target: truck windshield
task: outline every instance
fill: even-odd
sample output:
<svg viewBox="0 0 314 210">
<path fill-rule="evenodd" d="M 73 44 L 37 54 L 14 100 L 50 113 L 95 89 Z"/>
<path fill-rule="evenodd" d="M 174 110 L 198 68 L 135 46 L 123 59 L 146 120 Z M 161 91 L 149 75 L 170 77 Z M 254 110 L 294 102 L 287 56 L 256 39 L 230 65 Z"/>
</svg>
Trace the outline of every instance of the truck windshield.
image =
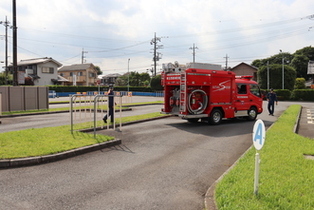
<svg viewBox="0 0 314 210">
<path fill-rule="evenodd" d="M 258 97 L 261 97 L 261 94 L 259 86 L 256 84 L 250 84 L 250 92 Z"/>
</svg>

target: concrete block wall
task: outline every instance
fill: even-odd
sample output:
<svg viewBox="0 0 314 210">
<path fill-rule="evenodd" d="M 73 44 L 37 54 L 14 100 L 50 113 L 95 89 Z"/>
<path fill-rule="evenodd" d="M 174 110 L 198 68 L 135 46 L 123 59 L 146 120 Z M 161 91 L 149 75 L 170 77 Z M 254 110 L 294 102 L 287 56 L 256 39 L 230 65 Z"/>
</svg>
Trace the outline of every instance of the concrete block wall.
<svg viewBox="0 0 314 210">
<path fill-rule="evenodd" d="M 49 107 L 48 94 L 48 87 L 21 86 L 0 86 L 0 92 L 2 97 L 1 97 L 0 101 L 2 109 L 1 111 L 3 112 L 14 111 L 35 110 L 42 109 L 48 109 Z"/>
</svg>

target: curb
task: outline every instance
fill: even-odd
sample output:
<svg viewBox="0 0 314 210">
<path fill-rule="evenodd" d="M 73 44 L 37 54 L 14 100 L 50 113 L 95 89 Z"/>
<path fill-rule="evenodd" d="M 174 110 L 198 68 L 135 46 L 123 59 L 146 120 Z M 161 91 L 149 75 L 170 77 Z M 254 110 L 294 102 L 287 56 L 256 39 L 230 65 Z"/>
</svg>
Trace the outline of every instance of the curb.
<svg viewBox="0 0 314 210">
<path fill-rule="evenodd" d="M 218 210 L 216 202 L 214 197 L 215 193 L 215 190 L 216 186 L 220 180 L 222 180 L 225 175 L 237 165 L 240 159 L 254 147 L 252 144 L 229 168 L 210 186 L 205 195 L 204 201 L 205 207 L 204 209 L 207 210 Z M 268 130 L 274 125 L 277 120 L 267 129 Z"/>
<path fill-rule="evenodd" d="M 87 153 L 99 150 L 113 146 L 121 144 L 123 142 L 119 139 L 109 141 L 92 145 L 86 146 L 79 148 L 66 151 L 54 154 L 41 156 L 21 158 L 10 159 L 6 159 L 0 160 L 0 170 L 3 169 L 30 166 L 48 163 L 66 159 L 69 158 Z M 144 122 L 171 117 L 171 115 L 167 115 L 165 116 L 164 116 L 153 118 L 146 119 L 124 123 L 122 125 L 126 126 L 127 125 L 132 125 L 132 124 Z M 93 129 L 84 129 L 79 131 L 83 132 L 91 132 L 95 130 Z M 99 127 L 95 129 L 98 130 L 103 130 L 107 128 L 101 129 L 103 128 Z M 110 125 L 109 127 L 111 128 L 114 126 Z"/>
<path fill-rule="evenodd" d="M 44 112 L 31 113 L 23 114 L 19 114 L 5 115 L 1 115 L 0 117 L 3 118 L 18 117 L 25 116 L 40 115 L 49 114 L 66 113 L 71 111 L 69 110 L 63 110 L 65 111 L 60 111 Z M 122 112 L 127 111 L 132 111 L 132 108 L 126 108 L 128 109 L 123 109 L 121 110 Z M 90 109 L 86 109 L 87 112 L 88 111 L 90 111 Z M 101 112 L 101 110 L 97 110 L 97 112 Z M 115 110 L 115 112 L 119 112 L 119 110 Z M 84 110 L 81 111 L 85 111 L 85 108 Z M 106 111 L 107 110 L 103 111 L 106 112 Z"/>
<path fill-rule="evenodd" d="M 122 127 L 125 126 L 134 124 L 138 123 L 147 122 L 149 121 L 161 119 L 170 117 L 173 115 L 167 115 L 163 116 L 152 118 L 145 119 L 141 120 L 133 121 L 122 123 Z M 88 129 L 84 129 L 78 130 L 81 132 L 93 132 L 94 130 L 94 128 L 86 128 Z M 105 126 L 97 127 L 96 126 L 96 131 L 103 130 L 107 128 L 106 124 Z M 109 128 L 113 128 L 113 125 L 111 124 L 110 123 Z M 120 128 L 118 124 L 116 124 L 115 128 Z"/>
<path fill-rule="evenodd" d="M 24 158 L 8 159 L 0 160 L 0 169 L 15 168 L 17 167 L 30 166 L 48 163 L 66 159 L 72 157 L 99 150 L 113 146 L 121 144 L 122 141 L 120 139 L 116 139 L 116 140 L 109 141 L 92 145 L 87 146 L 62 152 L 54 154 L 41 156 Z"/>
</svg>

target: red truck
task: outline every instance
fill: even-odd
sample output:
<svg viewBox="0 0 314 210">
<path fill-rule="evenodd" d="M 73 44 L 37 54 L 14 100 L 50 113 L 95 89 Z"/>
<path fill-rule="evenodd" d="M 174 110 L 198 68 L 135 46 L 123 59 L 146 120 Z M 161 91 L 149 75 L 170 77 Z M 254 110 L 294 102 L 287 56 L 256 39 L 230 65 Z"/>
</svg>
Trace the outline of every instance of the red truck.
<svg viewBox="0 0 314 210">
<path fill-rule="evenodd" d="M 177 64 L 171 64 L 163 65 L 162 80 L 162 84 L 164 88 L 164 106 L 161 113 L 176 115 L 191 122 L 204 121 L 214 125 L 220 124 L 223 118 L 228 118 L 245 117 L 249 120 L 255 120 L 258 114 L 262 113 L 263 110 L 262 105 L 263 101 L 261 92 L 257 83 L 252 80 L 252 76 L 236 76 L 234 72 L 230 71 L 222 71 L 220 65 L 199 63 L 190 63 L 185 66 Z"/>
</svg>

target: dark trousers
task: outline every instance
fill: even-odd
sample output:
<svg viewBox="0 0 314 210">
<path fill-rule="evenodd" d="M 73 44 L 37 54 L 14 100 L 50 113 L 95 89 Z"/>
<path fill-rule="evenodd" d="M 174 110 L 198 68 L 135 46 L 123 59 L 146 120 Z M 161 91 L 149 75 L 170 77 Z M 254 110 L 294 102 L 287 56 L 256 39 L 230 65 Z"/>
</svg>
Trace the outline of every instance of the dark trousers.
<svg viewBox="0 0 314 210">
<path fill-rule="evenodd" d="M 274 111 L 274 101 L 270 101 L 269 103 L 268 101 L 268 108 L 269 114 L 273 115 Z"/>
<path fill-rule="evenodd" d="M 109 119 L 108 118 L 109 115 L 111 119 L 111 122 L 114 122 L 114 112 L 113 107 L 109 107 L 109 111 L 108 114 L 105 115 L 103 119 L 105 120 Z"/>
</svg>

